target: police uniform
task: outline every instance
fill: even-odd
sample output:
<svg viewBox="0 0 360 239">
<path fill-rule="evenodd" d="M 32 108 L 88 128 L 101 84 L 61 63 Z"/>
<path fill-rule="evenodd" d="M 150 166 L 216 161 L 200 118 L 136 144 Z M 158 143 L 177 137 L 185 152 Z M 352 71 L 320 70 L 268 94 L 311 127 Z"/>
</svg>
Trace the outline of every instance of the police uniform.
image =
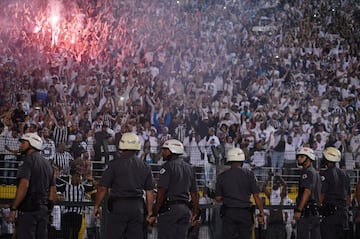
<svg viewBox="0 0 360 239">
<path fill-rule="evenodd" d="M 257 181 L 253 172 L 247 169 L 236 166 L 231 168 L 219 174 L 217 178 L 215 196 L 221 196 L 223 204 L 221 211 L 221 215 L 223 220 L 223 233 L 222 235 L 224 239 L 231 238 L 241 238 L 250 239 L 252 234 L 252 229 L 254 222 L 252 206 L 250 199 L 251 194 L 258 194 L 260 190 L 257 184 Z"/>
<path fill-rule="evenodd" d="M 158 221 L 158 239 L 182 239 L 187 238 L 187 234 L 190 224 L 191 212 L 189 206 L 189 192 L 197 192 L 196 177 L 194 168 L 189 164 L 180 159 L 178 155 L 172 155 L 161 168 L 158 183 L 158 187 L 166 190 L 165 199 L 158 213 L 159 214 Z"/>
<path fill-rule="evenodd" d="M 300 174 L 299 182 L 299 186 L 297 200 L 296 204 L 298 208 L 305 189 L 310 189 L 311 193 L 310 197 L 306 204 L 301 213 L 301 218 L 297 222 L 297 238 L 302 239 L 309 239 L 307 238 L 316 239 L 320 239 L 320 219 L 318 211 L 318 207 L 320 204 L 321 180 L 318 172 L 310 165 L 309 167 L 303 168 Z"/>
<path fill-rule="evenodd" d="M 55 186 L 55 181 L 53 169 L 51 166 L 50 162 L 41 156 L 40 152 L 34 151 L 33 153 L 24 157 L 23 161 L 19 163 L 19 168 L 17 174 L 17 179 L 25 179 L 29 180 L 29 186 L 25 197 L 20 204 L 18 208 L 18 217 L 16 223 L 16 234 L 18 239 L 25 238 L 48 239 L 49 207 L 49 190 L 51 186 Z"/>
<path fill-rule="evenodd" d="M 350 197 L 351 192 L 350 189 L 350 180 L 348 175 L 342 170 L 338 168 L 334 165 L 328 165 L 327 169 L 321 172 L 322 187 L 321 190 L 322 200 L 323 198 L 321 210 L 322 218 L 320 230 L 321 232 L 321 237 L 325 239 L 341 239 L 346 237 L 346 232 L 349 228 L 348 221 L 349 221 L 347 207 L 347 197 Z M 329 148 L 325 149 L 329 151 Z"/>
<path fill-rule="evenodd" d="M 154 186 L 152 174 L 150 166 L 146 164 L 137 157 L 135 152 L 123 153 L 114 160 L 109 163 L 108 168 L 104 171 L 101 179 L 99 185 L 111 189 L 110 197 L 108 201 L 108 205 L 109 213 L 106 226 L 107 234 L 107 238 L 123 238 L 140 239 L 144 238 L 144 232 L 143 228 L 145 219 L 144 202 L 143 196 L 144 194 L 144 190 L 153 190 Z"/>
</svg>

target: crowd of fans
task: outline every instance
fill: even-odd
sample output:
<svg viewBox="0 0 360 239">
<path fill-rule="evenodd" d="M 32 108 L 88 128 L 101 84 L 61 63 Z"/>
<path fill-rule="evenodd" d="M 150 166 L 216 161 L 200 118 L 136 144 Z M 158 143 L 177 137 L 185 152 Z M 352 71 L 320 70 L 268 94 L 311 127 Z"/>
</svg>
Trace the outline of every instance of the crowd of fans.
<svg viewBox="0 0 360 239">
<path fill-rule="evenodd" d="M 175 138 L 185 143 L 189 163 L 198 164 L 204 160 L 210 162 L 226 158 L 226 151 L 232 147 L 241 147 L 246 152 L 249 166 L 259 171 L 264 166 L 278 167 L 281 174 L 283 166 L 295 167 L 295 151 L 301 146 L 311 146 L 320 160 L 325 146 L 336 146 L 343 154 L 341 165 L 347 169 L 359 168 L 360 136 L 359 132 L 360 86 L 359 36 L 360 10 L 358 2 L 350 0 L 312 1 L 307 0 L 287 1 L 246 0 L 242 1 L 210 0 L 198 1 L 128 0 L 24 1 L 1 1 L 0 62 L 0 105 L 2 148 L 3 154 L 16 154 L 16 138 L 25 132 L 38 132 L 45 140 L 44 155 L 58 165 L 65 174 L 69 172 L 68 161 L 77 160 L 74 166 L 84 170 L 81 174 L 91 177 L 89 160 L 100 160 L 103 153 L 109 161 L 109 145 L 117 145 L 122 133 L 132 131 L 140 135 L 144 146 L 140 154 L 148 163 L 157 163 L 159 159 L 159 148 L 166 139 Z M 68 160 L 55 155 L 68 150 Z M 6 142 L 15 138 L 13 145 L 5 149 Z M 51 22 L 51 14 L 57 14 L 56 22 Z"/>
</svg>

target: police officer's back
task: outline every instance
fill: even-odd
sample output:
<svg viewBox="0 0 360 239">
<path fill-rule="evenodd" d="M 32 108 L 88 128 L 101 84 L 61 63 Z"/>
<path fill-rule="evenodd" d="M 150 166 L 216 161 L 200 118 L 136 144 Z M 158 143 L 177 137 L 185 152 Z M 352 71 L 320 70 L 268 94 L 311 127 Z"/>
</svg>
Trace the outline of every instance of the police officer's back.
<svg viewBox="0 0 360 239">
<path fill-rule="evenodd" d="M 144 239 L 144 226 L 145 214 L 151 215 L 153 204 L 153 191 L 154 187 L 152 174 L 150 166 L 141 161 L 136 155 L 137 151 L 141 149 L 140 141 L 137 135 L 133 133 L 124 133 L 119 143 L 119 149 L 123 151 L 114 160 L 109 163 L 108 167 L 103 173 L 97 190 L 96 201 L 94 207 L 94 215 L 99 217 L 100 211 L 100 204 L 111 187 L 110 196 L 108 202 L 108 207 L 109 211 L 106 230 L 107 234 L 107 238 L 119 238 Z M 145 191 L 146 197 L 146 208 L 145 210 L 143 196 Z"/>
<path fill-rule="evenodd" d="M 322 216 L 321 227 L 321 237 L 328 239 L 340 239 L 344 238 L 349 227 L 348 222 L 348 211 L 347 211 L 350 201 L 350 181 L 348 175 L 342 170 L 336 166 L 336 163 L 340 162 L 341 154 L 339 150 L 333 147 L 329 147 L 324 150 L 323 155 L 327 169 L 321 172 L 321 178 L 322 182 L 321 195 L 320 199 L 322 204 L 321 211 Z"/>
<path fill-rule="evenodd" d="M 15 219 L 15 211 L 18 210 L 18 217 L 16 220 L 16 234 L 18 239 L 44 239 L 48 238 L 48 232 L 49 212 L 52 207 L 56 194 L 54 171 L 49 161 L 44 158 L 40 153 L 42 149 L 42 139 L 35 133 L 25 133 L 20 139 L 20 144 L 19 149 L 24 159 L 19 163 L 19 167 L 17 175 L 18 182 L 16 194 L 11 209 L 8 220 L 13 222 Z"/>
<path fill-rule="evenodd" d="M 243 161 L 245 161 L 245 156 L 242 150 L 238 148 L 233 148 L 228 151 L 227 162 L 231 164 L 231 168 L 218 175 L 216 186 L 215 198 L 217 202 L 222 202 L 221 214 L 223 221 L 223 229 L 222 238 L 239 238 L 250 239 L 252 234 L 253 220 L 254 209 L 250 200 L 251 195 L 253 195 L 255 202 L 259 209 L 260 213 L 258 219 L 260 224 L 264 224 L 264 214 L 263 205 L 259 195 L 260 190 L 257 184 L 257 181 L 253 172 L 246 169 L 242 168 Z"/>
<path fill-rule="evenodd" d="M 163 158 L 166 162 L 162 167 L 160 171 L 155 209 L 153 216 L 158 216 L 158 239 L 186 239 L 191 221 L 193 225 L 197 223 L 198 209 L 198 197 L 195 172 L 194 168 L 180 157 L 184 152 L 184 145 L 178 140 L 171 139 L 164 142 L 162 153 Z M 191 205 L 190 202 L 189 193 L 191 197 Z"/>
<path fill-rule="evenodd" d="M 297 239 L 320 239 L 320 219 L 318 211 L 318 207 L 320 204 L 320 198 L 321 182 L 319 174 L 312 166 L 312 162 L 315 161 L 315 155 L 313 150 L 307 147 L 302 147 L 296 154 L 296 158 L 298 163 L 302 168 L 300 173 L 298 193 L 294 215 L 294 219 L 296 220 L 297 228 Z"/>
</svg>

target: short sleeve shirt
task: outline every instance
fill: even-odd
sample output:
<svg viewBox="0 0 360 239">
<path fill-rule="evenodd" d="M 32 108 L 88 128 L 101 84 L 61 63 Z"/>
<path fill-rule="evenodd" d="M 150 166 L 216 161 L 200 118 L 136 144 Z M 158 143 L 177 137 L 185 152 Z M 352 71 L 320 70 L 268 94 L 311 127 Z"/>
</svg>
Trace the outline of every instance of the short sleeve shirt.
<svg viewBox="0 0 360 239">
<path fill-rule="evenodd" d="M 305 189 L 309 189 L 311 191 L 311 195 L 309 199 L 309 201 L 315 202 L 319 205 L 320 201 L 320 197 L 321 183 L 319 174 L 311 165 L 310 167 L 303 169 L 300 174 L 299 182 L 298 201 L 297 200 L 298 204 L 301 199 Z"/>
<path fill-rule="evenodd" d="M 215 196 L 222 196 L 223 204 L 229 207 L 237 207 L 244 208 L 248 207 L 252 205 L 250 198 L 252 194 L 256 194 L 260 192 L 255 175 L 252 171 L 239 167 L 232 166 L 231 168 L 219 174 L 217 178 Z"/>
<path fill-rule="evenodd" d="M 345 172 L 340 169 L 336 167 L 332 167 L 325 170 L 320 173 L 321 177 L 322 184 L 321 191 L 325 196 L 323 204 L 330 204 L 338 206 L 344 208 L 346 207 L 346 196 L 351 194 L 350 187 L 350 183 L 349 176 Z"/>
<path fill-rule="evenodd" d="M 171 200 L 189 200 L 189 192 L 197 192 L 197 188 L 195 172 L 194 168 L 189 164 L 178 158 L 172 159 L 167 161 L 160 170 L 159 180 L 158 185 L 159 188 L 166 188 L 166 199 Z"/>
<path fill-rule="evenodd" d="M 39 152 L 35 152 L 30 155 L 25 156 L 25 157 L 19 164 L 19 168 L 17 174 L 17 179 L 23 178 L 29 180 L 29 186 L 28 193 L 36 193 L 44 195 L 48 195 L 50 187 L 55 185 L 54 171 L 49 161 L 42 157 Z"/>
<path fill-rule="evenodd" d="M 125 156 L 120 156 L 116 159 L 111 161 L 106 169 L 103 173 L 100 181 L 100 185 L 104 186 L 111 189 L 111 195 L 114 197 L 124 198 L 129 197 L 142 197 L 144 193 L 144 190 L 150 190 L 154 189 L 154 185 L 153 178 L 150 166 L 134 155 L 130 156 L 129 155 Z"/>
</svg>

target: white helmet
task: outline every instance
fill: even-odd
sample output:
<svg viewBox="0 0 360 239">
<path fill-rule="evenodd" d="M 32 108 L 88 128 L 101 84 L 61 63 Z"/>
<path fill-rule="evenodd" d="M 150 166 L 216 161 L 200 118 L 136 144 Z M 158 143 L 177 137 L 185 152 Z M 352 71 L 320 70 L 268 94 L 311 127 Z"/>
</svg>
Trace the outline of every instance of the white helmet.
<svg viewBox="0 0 360 239">
<path fill-rule="evenodd" d="M 120 142 L 119 143 L 119 149 L 122 150 L 140 150 L 141 148 L 141 144 L 139 138 L 136 134 L 132 133 L 124 133 L 121 138 Z"/>
<path fill-rule="evenodd" d="M 32 147 L 37 150 L 41 151 L 42 149 L 42 140 L 40 136 L 35 133 L 25 133 L 20 139 L 20 141 L 28 141 L 31 147 Z"/>
<path fill-rule="evenodd" d="M 304 155 L 311 159 L 313 161 L 315 161 L 315 155 L 314 151 L 310 148 L 306 147 L 303 147 L 301 148 L 297 151 L 296 156 L 300 155 Z"/>
<path fill-rule="evenodd" d="M 227 162 L 240 162 L 245 161 L 245 155 L 243 151 L 239 148 L 233 148 L 229 149 L 229 150 L 227 154 Z"/>
<path fill-rule="evenodd" d="M 166 148 L 170 150 L 171 153 L 176 154 L 180 154 L 178 155 L 184 154 L 184 148 L 183 144 L 179 141 L 174 139 L 170 139 L 170 140 L 165 141 L 162 147 L 162 148 Z"/>
<path fill-rule="evenodd" d="M 328 161 L 332 162 L 336 162 L 335 163 L 340 161 L 341 159 L 341 153 L 337 148 L 333 147 L 328 147 L 324 150 L 323 154 L 324 158 Z"/>
</svg>

